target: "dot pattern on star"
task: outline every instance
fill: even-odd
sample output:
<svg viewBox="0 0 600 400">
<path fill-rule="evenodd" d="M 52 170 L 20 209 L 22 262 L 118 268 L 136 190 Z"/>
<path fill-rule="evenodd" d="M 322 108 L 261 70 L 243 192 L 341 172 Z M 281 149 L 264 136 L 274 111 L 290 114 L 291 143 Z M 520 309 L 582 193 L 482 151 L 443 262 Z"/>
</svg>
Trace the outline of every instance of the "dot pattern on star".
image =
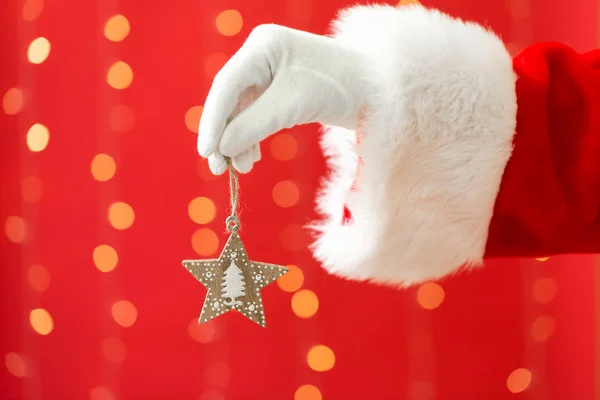
<svg viewBox="0 0 600 400">
<path fill-rule="evenodd" d="M 206 260 L 183 260 L 183 266 L 208 289 L 206 297 L 199 320 L 200 325 L 232 310 L 236 310 L 247 318 L 265 328 L 266 323 L 260 290 L 288 272 L 288 268 L 282 266 L 249 260 L 244 246 L 238 233 L 234 232 L 230 236 L 219 258 Z M 242 272 L 236 279 L 235 285 L 239 295 L 232 297 L 232 281 L 228 282 L 227 270 L 231 267 Z"/>
</svg>

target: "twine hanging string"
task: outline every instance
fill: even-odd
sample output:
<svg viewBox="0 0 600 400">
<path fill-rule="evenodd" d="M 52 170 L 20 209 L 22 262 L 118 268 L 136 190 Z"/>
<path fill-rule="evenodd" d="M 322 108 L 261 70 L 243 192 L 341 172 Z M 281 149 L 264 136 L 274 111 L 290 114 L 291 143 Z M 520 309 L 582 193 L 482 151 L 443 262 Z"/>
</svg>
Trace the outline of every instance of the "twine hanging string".
<svg viewBox="0 0 600 400">
<path fill-rule="evenodd" d="M 229 232 L 234 232 L 240 230 L 240 223 L 237 212 L 238 208 L 239 190 L 239 181 L 237 172 L 233 166 L 231 158 L 226 159 L 228 165 L 229 175 L 230 203 L 231 201 L 231 212 L 230 216 L 226 220 L 226 227 Z"/>
</svg>

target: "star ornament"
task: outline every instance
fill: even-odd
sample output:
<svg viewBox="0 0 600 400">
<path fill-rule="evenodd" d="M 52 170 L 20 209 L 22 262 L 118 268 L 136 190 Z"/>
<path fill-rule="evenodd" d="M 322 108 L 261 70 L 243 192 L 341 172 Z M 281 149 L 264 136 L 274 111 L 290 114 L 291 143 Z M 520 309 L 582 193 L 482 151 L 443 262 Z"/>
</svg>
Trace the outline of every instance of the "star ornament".
<svg viewBox="0 0 600 400">
<path fill-rule="evenodd" d="M 288 269 L 282 266 L 249 260 L 245 249 L 237 230 L 232 232 L 218 259 L 200 260 L 184 260 L 183 265 L 191 274 L 205 286 L 208 290 L 198 323 L 201 324 L 209 321 L 232 310 L 236 310 L 247 318 L 263 327 L 266 327 L 263 305 L 260 290 L 288 272 Z"/>
</svg>

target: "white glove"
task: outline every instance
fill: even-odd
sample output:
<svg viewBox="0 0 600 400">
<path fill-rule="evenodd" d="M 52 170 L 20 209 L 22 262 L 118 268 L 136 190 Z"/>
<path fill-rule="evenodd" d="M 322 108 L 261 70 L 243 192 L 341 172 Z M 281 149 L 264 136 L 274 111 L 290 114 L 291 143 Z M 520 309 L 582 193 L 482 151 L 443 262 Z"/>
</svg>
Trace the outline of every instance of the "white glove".
<svg viewBox="0 0 600 400">
<path fill-rule="evenodd" d="M 367 96 L 367 88 L 363 80 L 364 76 L 365 56 L 334 39 L 275 25 L 263 25 L 254 29 L 243 46 L 226 64 L 216 76 L 206 101 L 199 128 L 198 151 L 201 156 L 208 157 L 211 171 L 219 176 L 228 168 L 224 157 L 231 157 L 235 168 L 242 173 L 250 171 L 254 163 L 260 159 L 259 142 L 284 128 L 315 122 L 352 129 L 356 128 L 361 108 Z"/>
</svg>

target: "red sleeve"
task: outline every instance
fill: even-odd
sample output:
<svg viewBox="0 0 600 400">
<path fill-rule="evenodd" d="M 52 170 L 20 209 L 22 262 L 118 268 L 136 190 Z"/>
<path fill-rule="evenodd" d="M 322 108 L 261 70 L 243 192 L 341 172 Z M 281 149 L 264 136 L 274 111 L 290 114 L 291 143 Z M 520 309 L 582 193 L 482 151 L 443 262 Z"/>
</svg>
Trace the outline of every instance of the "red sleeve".
<svg viewBox="0 0 600 400">
<path fill-rule="evenodd" d="M 490 226 L 486 252 L 486 257 L 541 256 L 569 253 L 600 253 L 600 50 L 580 55 L 567 46 L 555 43 L 544 43 L 529 47 L 512 61 L 517 78 L 516 90 L 518 107 L 517 122 L 513 153 L 505 169 Z"/>
</svg>

